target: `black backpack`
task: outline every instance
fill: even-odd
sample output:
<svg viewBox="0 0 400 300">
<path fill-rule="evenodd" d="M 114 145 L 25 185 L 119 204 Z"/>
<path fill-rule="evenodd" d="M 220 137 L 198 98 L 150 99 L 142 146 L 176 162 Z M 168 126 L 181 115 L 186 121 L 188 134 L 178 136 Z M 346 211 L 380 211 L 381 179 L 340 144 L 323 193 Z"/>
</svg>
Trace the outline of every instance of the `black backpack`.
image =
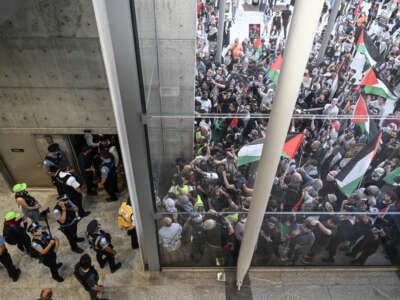
<svg viewBox="0 0 400 300">
<path fill-rule="evenodd" d="M 3 236 L 5 240 L 8 244 L 15 245 L 17 244 L 18 240 L 16 236 L 11 232 L 12 230 L 9 226 L 5 226 L 4 224 L 3 232 Z"/>
</svg>

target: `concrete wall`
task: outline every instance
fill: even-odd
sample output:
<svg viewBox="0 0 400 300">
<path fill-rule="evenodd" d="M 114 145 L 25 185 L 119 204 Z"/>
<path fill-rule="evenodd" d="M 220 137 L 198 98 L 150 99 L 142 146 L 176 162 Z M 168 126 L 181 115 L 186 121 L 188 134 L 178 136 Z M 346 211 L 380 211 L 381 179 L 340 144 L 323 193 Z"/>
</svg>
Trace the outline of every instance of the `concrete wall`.
<svg viewBox="0 0 400 300">
<path fill-rule="evenodd" d="M 196 0 L 183 1 L 179 0 L 150 0 L 148 1 L 135 1 L 137 19 L 145 88 L 147 113 L 151 115 L 168 115 L 168 117 L 162 118 L 154 116 L 148 122 L 150 143 L 152 147 L 152 159 L 160 162 L 157 166 L 161 173 L 161 179 L 169 180 L 170 173 L 174 171 L 174 163 L 177 157 L 182 157 L 188 159 L 192 157 L 193 141 L 193 118 L 187 116 L 194 113 L 194 80 L 195 58 L 195 42 Z M 185 118 L 179 117 L 186 114 Z"/>
<path fill-rule="evenodd" d="M 115 125 L 99 43 L 93 9 L 90 0 L 29 0 L 24 3 L 17 13 L 0 25 L 0 131 L 19 131 L 41 133 L 82 133 L 84 129 L 92 129 L 96 132 L 115 133 Z"/>
<path fill-rule="evenodd" d="M 116 133 L 116 129 L 98 37 L 93 8 L 90 0 L 27 0 L 15 15 L 0 25 L 0 132 L 16 132 L 51 134 L 78 134 L 87 129 L 100 133 Z M 135 1 L 143 75 L 144 80 L 147 113 L 190 114 L 194 112 L 195 24 L 195 0 L 148 0 Z M 190 158 L 192 154 L 193 126 L 193 118 L 170 118 L 166 119 L 152 118 L 148 123 L 152 166 L 155 172 L 165 173 L 167 178 L 176 158 L 181 157 Z"/>
</svg>

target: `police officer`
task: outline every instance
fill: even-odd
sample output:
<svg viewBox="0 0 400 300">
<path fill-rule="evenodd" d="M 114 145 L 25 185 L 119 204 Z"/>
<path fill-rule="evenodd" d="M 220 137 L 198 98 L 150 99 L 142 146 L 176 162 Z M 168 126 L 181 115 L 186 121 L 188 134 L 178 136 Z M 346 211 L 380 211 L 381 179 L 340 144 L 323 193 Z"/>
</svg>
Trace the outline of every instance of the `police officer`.
<svg viewBox="0 0 400 300">
<path fill-rule="evenodd" d="M 91 195 L 93 196 L 97 195 L 97 188 L 93 181 L 94 181 L 94 174 L 95 170 L 94 168 L 93 161 L 92 148 L 89 146 L 84 146 L 81 152 L 79 153 L 78 158 L 79 164 L 82 174 L 83 177 L 86 184 L 87 191 L 87 195 Z"/>
<path fill-rule="evenodd" d="M 100 165 L 100 180 L 98 184 L 98 188 L 100 189 L 104 187 L 109 196 L 106 200 L 109 201 L 118 201 L 117 193 L 118 189 L 117 184 L 117 176 L 113 157 L 111 153 L 105 151 L 101 151 L 99 157 L 102 161 Z"/>
<path fill-rule="evenodd" d="M 80 248 L 77 244 L 79 242 L 83 242 L 85 238 L 77 238 L 77 225 L 81 217 L 77 216 L 78 210 L 77 206 L 75 206 L 65 193 L 57 198 L 57 203 L 54 209 L 53 213 L 56 220 L 60 225 L 60 229 L 64 234 L 67 238 L 71 247 L 71 250 L 77 253 L 82 253 L 84 250 Z"/>
<path fill-rule="evenodd" d="M 27 224 L 24 217 L 21 217 L 19 213 L 11 211 L 5 215 L 5 219 L 3 229 L 3 235 L 7 243 L 12 245 L 16 245 L 22 252 L 26 251 L 28 253 L 32 256 L 35 256 L 31 246 L 31 241 L 25 230 Z M 21 223 L 25 224 L 21 227 Z"/>
<path fill-rule="evenodd" d="M 40 214 L 39 210 L 41 207 L 40 203 L 32 196 L 30 195 L 26 189 L 28 184 L 24 183 L 19 183 L 13 186 L 13 192 L 15 193 L 15 197 L 17 204 L 22 207 L 21 208 L 24 214 L 24 216 L 29 218 L 34 222 L 38 222 L 39 220 Z"/>
<path fill-rule="evenodd" d="M 0 234 L 0 261 L 4 266 L 7 270 L 9 277 L 12 278 L 15 283 L 18 279 L 20 275 L 21 271 L 20 269 L 15 267 L 10 256 L 6 247 L 4 238 Z"/>
<path fill-rule="evenodd" d="M 63 193 L 67 195 L 72 202 L 78 207 L 79 216 L 83 218 L 89 215 L 91 211 L 85 211 L 83 207 L 82 201 L 83 197 L 82 191 L 80 187 L 82 185 L 78 181 L 76 177 L 71 173 L 69 168 L 65 168 L 57 170 L 55 177 L 62 187 Z"/>
<path fill-rule="evenodd" d="M 100 229 L 100 225 L 97 220 L 93 219 L 87 226 L 88 239 L 91 246 L 96 252 L 96 257 L 99 264 L 101 268 L 105 267 L 106 262 L 108 262 L 110 267 L 111 273 L 113 273 L 121 267 L 121 263 L 115 264 L 115 256 L 117 252 L 113 249 L 113 245 L 111 243 L 111 236 L 107 233 Z"/>
<path fill-rule="evenodd" d="M 91 300 L 108 300 L 105 298 L 98 298 L 97 295 L 98 292 L 102 292 L 105 288 L 103 286 L 98 284 L 99 277 L 98 273 L 92 265 L 91 262 L 91 257 L 87 254 L 83 254 L 80 259 L 80 260 L 75 266 L 74 271 L 74 275 L 83 286 L 89 292 Z"/>
<path fill-rule="evenodd" d="M 50 269 L 53 279 L 59 282 L 63 282 L 65 280 L 59 275 L 58 270 L 62 265 L 62 263 L 57 263 L 57 253 L 59 246 L 59 241 L 57 237 L 53 237 L 50 233 L 42 230 L 41 226 L 37 223 L 33 223 L 28 228 L 29 232 L 33 235 L 32 242 L 32 247 L 40 254 L 41 258 L 41 262 Z"/>
<path fill-rule="evenodd" d="M 51 178 L 53 184 L 56 188 L 59 196 L 63 193 L 61 184 L 57 181 L 56 182 L 55 174 L 59 169 L 67 167 L 68 163 L 65 158 L 65 157 L 64 153 L 60 150 L 59 145 L 60 144 L 54 143 L 48 146 L 48 152 L 45 158 L 44 159 L 42 166 L 47 172 Z"/>
</svg>

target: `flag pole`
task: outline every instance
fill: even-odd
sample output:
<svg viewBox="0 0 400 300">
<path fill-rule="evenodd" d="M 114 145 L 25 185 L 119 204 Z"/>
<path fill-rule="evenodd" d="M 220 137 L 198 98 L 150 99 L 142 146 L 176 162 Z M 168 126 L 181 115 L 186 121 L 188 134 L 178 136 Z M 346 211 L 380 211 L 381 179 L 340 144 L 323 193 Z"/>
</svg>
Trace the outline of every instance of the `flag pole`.
<svg viewBox="0 0 400 300">
<path fill-rule="evenodd" d="M 294 12 L 286 46 L 280 75 L 276 97 L 273 104 L 271 117 L 268 125 L 267 134 L 264 144 L 255 185 L 255 190 L 251 204 L 245 228 L 244 236 L 242 241 L 237 265 L 236 282 L 239 291 L 250 265 L 257 241 L 265 210 L 267 206 L 273 182 L 290 122 L 300 86 L 303 79 L 303 75 L 308 59 L 324 0 L 297 0 L 295 5 Z"/>
</svg>

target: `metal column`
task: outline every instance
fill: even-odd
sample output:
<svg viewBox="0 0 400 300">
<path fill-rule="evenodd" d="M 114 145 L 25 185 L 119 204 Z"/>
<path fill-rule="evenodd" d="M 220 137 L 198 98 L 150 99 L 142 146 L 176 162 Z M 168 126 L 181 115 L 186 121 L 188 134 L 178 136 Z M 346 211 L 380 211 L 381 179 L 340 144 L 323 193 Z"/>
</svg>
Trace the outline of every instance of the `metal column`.
<svg viewBox="0 0 400 300">
<path fill-rule="evenodd" d="M 144 263 L 151 272 L 160 270 L 157 236 L 157 230 L 154 218 L 154 208 L 151 187 L 151 175 L 147 142 L 147 128 L 141 121 L 141 114 L 145 112 L 144 96 L 141 82 L 140 65 L 138 47 L 135 43 L 135 34 L 134 21 L 129 0 L 93 0 L 96 19 L 102 51 L 118 132 L 130 196 L 134 203 L 138 234 Z"/>
</svg>

